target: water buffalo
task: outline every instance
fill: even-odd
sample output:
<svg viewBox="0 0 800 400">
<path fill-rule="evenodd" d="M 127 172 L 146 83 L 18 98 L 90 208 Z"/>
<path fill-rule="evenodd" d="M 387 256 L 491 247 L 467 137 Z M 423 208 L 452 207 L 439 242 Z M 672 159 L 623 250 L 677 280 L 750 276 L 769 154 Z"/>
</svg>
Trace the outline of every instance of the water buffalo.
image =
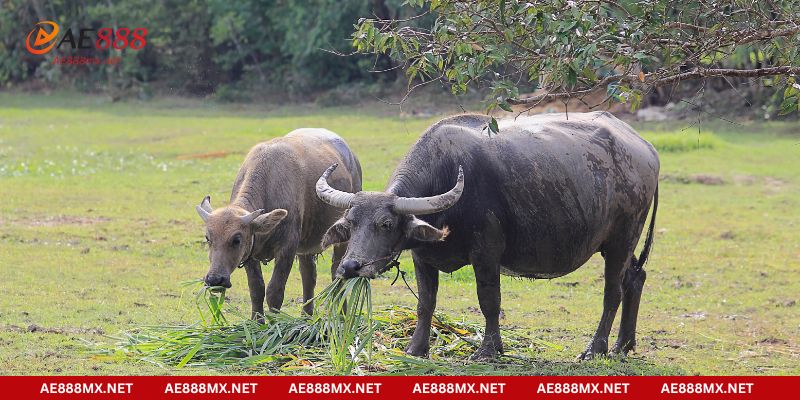
<svg viewBox="0 0 800 400">
<path fill-rule="evenodd" d="M 470 263 L 474 267 L 479 304 L 486 321 L 485 337 L 472 358 L 493 358 L 502 348 L 499 327 L 500 301 L 500 274 L 531 278 L 554 278 L 570 273 L 584 264 L 597 251 L 605 258 L 605 287 L 602 316 L 594 337 L 580 357 L 584 359 L 607 352 L 609 334 L 617 309 L 622 301 L 621 325 L 614 352 L 625 353 L 633 348 L 640 297 L 646 274 L 643 268 L 653 241 L 653 229 L 657 207 L 658 156 L 654 148 L 626 124 L 606 112 L 554 114 L 500 121 L 497 135 L 488 131 L 489 116 L 463 115 L 447 118 L 431 126 L 411 148 L 394 172 L 384 192 L 347 193 L 330 187 L 326 181 L 336 166 L 329 167 L 317 183 L 317 195 L 331 205 L 347 209 L 343 217 L 330 228 L 323 238 L 323 246 L 350 241 L 336 275 L 346 278 L 356 276 L 376 277 L 403 249 L 411 249 L 419 293 L 417 326 L 406 351 L 419 357 L 428 353 L 432 315 L 436 304 L 439 271 L 452 272 Z M 633 254 L 653 201 L 653 211 L 643 250 L 637 259 Z"/>
<path fill-rule="evenodd" d="M 323 129 L 297 129 L 282 137 L 258 144 L 251 149 L 239 171 L 232 190 L 229 205 L 212 210 L 208 196 L 195 208 L 205 223 L 209 252 L 210 268 L 204 280 L 208 286 L 231 286 L 230 275 L 238 267 L 246 267 L 254 320 L 263 316 L 265 289 L 260 264 L 275 259 L 274 271 L 266 289 L 266 300 L 270 309 L 280 309 L 284 298 L 285 287 L 295 256 L 298 256 L 305 302 L 313 298 L 316 279 L 316 255 L 322 251 L 320 244 L 323 234 L 342 215 L 342 211 L 319 200 L 314 192 L 314 184 L 321 173 L 333 162 L 344 166 L 341 172 L 332 176 L 331 185 L 344 191 L 359 191 L 361 187 L 361 165 L 342 138 L 330 131 Z M 335 272 L 347 245 L 342 243 L 334 247 L 331 274 Z M 313 305 L 309 301 L 302 310 L 310 315 L 313 311 Z"/>
</svg>

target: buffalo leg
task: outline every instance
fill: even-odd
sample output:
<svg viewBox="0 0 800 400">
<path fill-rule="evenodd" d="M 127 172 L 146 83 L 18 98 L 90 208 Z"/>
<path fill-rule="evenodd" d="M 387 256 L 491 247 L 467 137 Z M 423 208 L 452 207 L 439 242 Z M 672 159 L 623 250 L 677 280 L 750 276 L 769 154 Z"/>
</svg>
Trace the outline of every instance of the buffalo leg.
<svg viewBox="0 0 800 400">
<path fill-rule="evenodd" d="M 333 252 L 331 270 L 331 279 L 334 280 L 336 275 L 336 272 L 346 251 L 347 247 L 347 243 L 340 243 L 333 246 Z"/>
<path fill-rule="evenodd" d="M 266 289 L 266 298 L 267 304 L 270 310 L 280 310 L 284 299 L 286 285 L 294 259 L 295 253 L 294 249 L 290 250 L 283 250 L 276 256 L 272 275 Z"/>
<path fill-rule="evenodd" d="M 315 255 L 302 255 L 298 257 L 299 259 L 299 266 L 303 289 L 303 299 L 304 303 L 303 308 L 303 312 L 308 315 L 313 315 L 314 308 L 312 300 L 314 296 L 314 291 L 316 283 L 317 275 L 315 260 Z"/>
<path fill-rule="evenodd" d="M 492 359 L 503 349 L 499 326 L 499 318 L 501 306 L 500 277 L 500 259 L 505 248 L 505 244 L 502 231 L 499 222 L 492 212 L 488 212 L 486 218 L 486 224 L 475 238 L 476 247 L 469 256 L 475 272 L 478 301 L 486 322 L 484 338 L 480 346 L 472 355 L 471 359 Z"/>
<path fill-rule="evenodd" d="M 603 310 L 598 327 L 593 337 L 587 346 L 586 350 L 577 357 L 582 360 L 592 359 L 595 355 L 606 354 L 608 350 L 608 339 L 622 296 L 622 277 L 625 270 L 626 263 L 630 260 L 631 251 L 612 251 L 605 252 L 605 281 L 603 305 Z"/>
<path fill-rule="evenodd" d="M 646 272 L 640 267 L 633 265 L 626 270 L 622 285 L 623 291 L 621 319 L 617 341 L 612 350 L 613 353 L 620 354 L 624 354 L 633 349 L 636 343 L 635 334 L 639 307 L 643 286 L 646 279 Z"/>
<path fill-rule="evenodd" d="M 485 318 L 485 333 L 484 338 L 480 346 L 472 355 L 470 359 L 491 359 L 495 357 L 498 352 L 502 352 L 503 348 L 499 328 L 499 319 L 501 302 L 499 264 L 497 261 L 493 262 L 477 262 L 473 261 L 477 285 L 477 294 L 481 311 Z"/>
<path fill-rule="evenodd" d="M 264 310 L 265 286 L 260 263 L 259 261 L 251 259 L 245 263 L 245 268 L 247 276 L 251 302 L 251 319 L 258 321 L 260 323 L 264 322 L 263 314 Z"/>
<path fill-rule="evenodd" d="M 413 258 L 418 289 L 417 322 L 416 327 L 409 344 L 405 351 L 409 354 L 416 356 L 423 357 L 428 354 L 430 345 L 429 340 L 430 333 L 433 314 L 436 306 L 436 299 L 438 290 L 439 276 L 439 271 L 431 265 L 420 261 L 415 254 Z"/>
</svg>

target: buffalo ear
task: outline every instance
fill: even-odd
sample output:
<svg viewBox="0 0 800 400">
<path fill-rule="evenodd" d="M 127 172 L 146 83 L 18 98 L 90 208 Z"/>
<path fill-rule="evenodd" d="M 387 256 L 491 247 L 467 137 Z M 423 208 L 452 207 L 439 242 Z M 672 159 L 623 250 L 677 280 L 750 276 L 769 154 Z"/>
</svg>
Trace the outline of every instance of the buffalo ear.
<svg viewBox="0 0 800 400">
<path fill-rule="evenodd" d="M 408 238 L 424 242 L 443 241 L 449 233 L 449 229 L 446 227 L 440 230 L 425 222 L 415 217 L 413 217 L 407 222 L 405 230 Z"/>
<path fill-rule="evenodd" d="M 348 222 L 342 218 L 334 223 L 327 231 L 323 237 L 321 244 L 322 248 L 324 249 L 334 244 L 342 243 L 347 242 L 350 238 L 350 227 Z"/>
<path fill-rule="evenodd" d="M 287 216 L 288 212 L 284 209 L 275 209 L 268 213 L 258 216 L 250 223 L 256 233 L 262 234 L 266 234 L 270 232 Z"/>
</svg>

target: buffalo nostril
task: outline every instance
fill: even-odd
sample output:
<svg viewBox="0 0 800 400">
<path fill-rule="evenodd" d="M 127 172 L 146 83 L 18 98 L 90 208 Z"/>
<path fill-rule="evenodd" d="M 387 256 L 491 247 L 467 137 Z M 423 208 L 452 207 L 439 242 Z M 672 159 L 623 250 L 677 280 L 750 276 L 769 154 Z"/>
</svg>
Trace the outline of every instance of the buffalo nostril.
<svg viewBox="0 0 800 400">
<path fill-rule="evenodd" d="M 342 262 L 340 267 L 343 272 L 342 277 L 346 279 L 352 278 L 357 276 L 357 271 L 361 269 L 362 265 L 358 262 L 354 260 L 349 260 Z"/>
<path fill-rule="evenodd" d="M 204 280 L 206 285 L 209 286 L 220 286 L 224 283 L 225 279 L 223 276 L 215 274 L 208 274 L 205 278 Z"/>
<path fill-rule="evenodd" d="M 347 260 L 342 263 L 342 268 L 343 268 L 345 272 L 353 272 L 358 271 L 361 267 L 360 263 L 354 260 Z"/>
</svg>

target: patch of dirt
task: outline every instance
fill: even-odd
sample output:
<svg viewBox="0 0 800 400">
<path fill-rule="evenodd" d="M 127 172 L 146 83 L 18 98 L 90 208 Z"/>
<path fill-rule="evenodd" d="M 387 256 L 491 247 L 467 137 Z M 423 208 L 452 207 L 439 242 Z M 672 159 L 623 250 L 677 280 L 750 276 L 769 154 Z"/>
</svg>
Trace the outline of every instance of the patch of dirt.
<svg viewBox="0 0 800 400">
<path fill-rule="evenodd" d="M 571 287 L 575 287 L 579 285 L 579 282 L 557 282 L 554 284 L 561 286 Z"/>
<path fill-rule="evenodd" d="M 13 239 L 13 241 L 24 244 L 34 244 L 46 246 L 59 246 L 76 247 L 81 244 L 81 240 L 73 239 L 63 241 L 59 240 L 55 241 L 43 240 L 35 237 L 31 239 Z"/>
<path fill-rule="evenodd" d="M 738 185 L 748 186 L 758 184 L 761 180 L 768 192 L 774 193 L 779 191 L 789 183 L 784 180 L 773 177 L 767 176 L 760 178 L 755 176 L 747 175 L 738 175 L 733 177 L 733 182 Z"/>
<path fill-rule="evenodd" d="M 774 194 L 778 192 L 783 189 L 787 182 L 780 179 L 775 178 L 767 176 L 764 179 L 764 184 L 766 188 L 767 192 Z"/>
<path fill-rule="evenodd" d="M 737 175 L 733 177 L 733 182 L 738 185 L 752 185 L 756 183 L 757 183 L 757 177 L 749 175 Z"/>
<path fill-rule="evenodd" d="M 663 348 L 668 348 L 677 349 L 686 347 L 688 343 L 686 340 L 672 338 L 664 339 L 660 339 L 662 338 L 657 339 L 653 338 L 650 342 L 650 345 L 653 350 L 657 350 Z"/>
<path fill-rule="evenodd" d="M 696 174 L 688 176 L 669 174 L 661 174 L 660 180 L 668 182 L 684 184 L 720 185 L 724 185 L 726 183 L 724 179 L 718 175 L 704 174 Z"/>
<path fill-rule="evenodd" d="M 674 286 L 676 289 L 685 288 L 692 288 L 695 286 L 693 282 L 689 282 L 683 281 L 683 279 L 679 276 L 677 276 L 674 282 Z"/>
<path fill-rule="evenodd" d="M 719 238 L 722 239 L 727 240 L 731 240 L 735 238 L 736 236 L 736 234 L 732 231 L 726 231 L 721 234 L 720 234 Z"/>
<path fill-rule="evenodd" d="M 720 177 L 715 175 L 697 174 L 689 177 L 689 179 L 695 183 L 706 185 L 722 185 L 726 182 Z"/>
<path fill-rule="evenodd" d="M 39 226 L 48 227 L 66 225 L 81 225 L 79 226 L 93 225 L 110 221 L 111 219 L 104 217 L 69 216 L 63 215 L 56 216 L 49 216 L 42 218 L 38 218 L 26 221 L 25 224 L 29 226 Z"/>
<path fill-rule="evenodd" d="M 690 319 L 699 320 L 704 320 L 708 317 L 706 313 L 701 311 L 697 311 L 697 312 L 682 314 L 681 317 Z"/>
<path fill-rule="evenodd" d="M 180 155 L 176 157 L 179 160 L 200 159 L 219 158 L 223 158 L 232 153 L 226 151 L 218 151 L 214 152 L 196 154 L 192 154 Z"/>
<path fill-rule="evenodd" d="M 758 344 L 770 344 L 774 345 L 776 344 L 781 345 L 785 345 L 790 343 L 787 340 L 779 338 L 772 337 L 768 337 L 755 342 Z"/>
<path fill-rule="evenodd" d="M 776 307 L 792 307 L 796 305 L 797 301 L 793 299 L 770 299 L 769 302 L 773 304 Z"/>
<path fill-rule="evenodd" d="M 32 333 L 48 333 L 65 335 L 70 334 L 83 334 L 104 335 L 105 333 L 103 329 L 99 328 L 85 328 L 71 327 L 55 328 L 45 327 L 35 324 L 30 324 L 27 328 L 14 325 L 8 325 L 0 326 L 0 330 L 8 332 L 16 332 L 21 333 L 25 332 Z"/>
<path fill-rule="evenodd" d="M 752 318 L 751 317 L 744 315 L 734 314 L 730 314 L 732 315 L 726 315 L 722 316 L 723 319 L 732 320 L 730 321 L 745 320 L 749 320 Z"/>
<path fill-rule="evenodd" d="M 763 178 L 765 183 L 769 188 L 770 186 L 775 187 L 781 187 L 785 186 L 787 182 L 783 180 L 776 178 L 767 176 Z"/>
</svg>

